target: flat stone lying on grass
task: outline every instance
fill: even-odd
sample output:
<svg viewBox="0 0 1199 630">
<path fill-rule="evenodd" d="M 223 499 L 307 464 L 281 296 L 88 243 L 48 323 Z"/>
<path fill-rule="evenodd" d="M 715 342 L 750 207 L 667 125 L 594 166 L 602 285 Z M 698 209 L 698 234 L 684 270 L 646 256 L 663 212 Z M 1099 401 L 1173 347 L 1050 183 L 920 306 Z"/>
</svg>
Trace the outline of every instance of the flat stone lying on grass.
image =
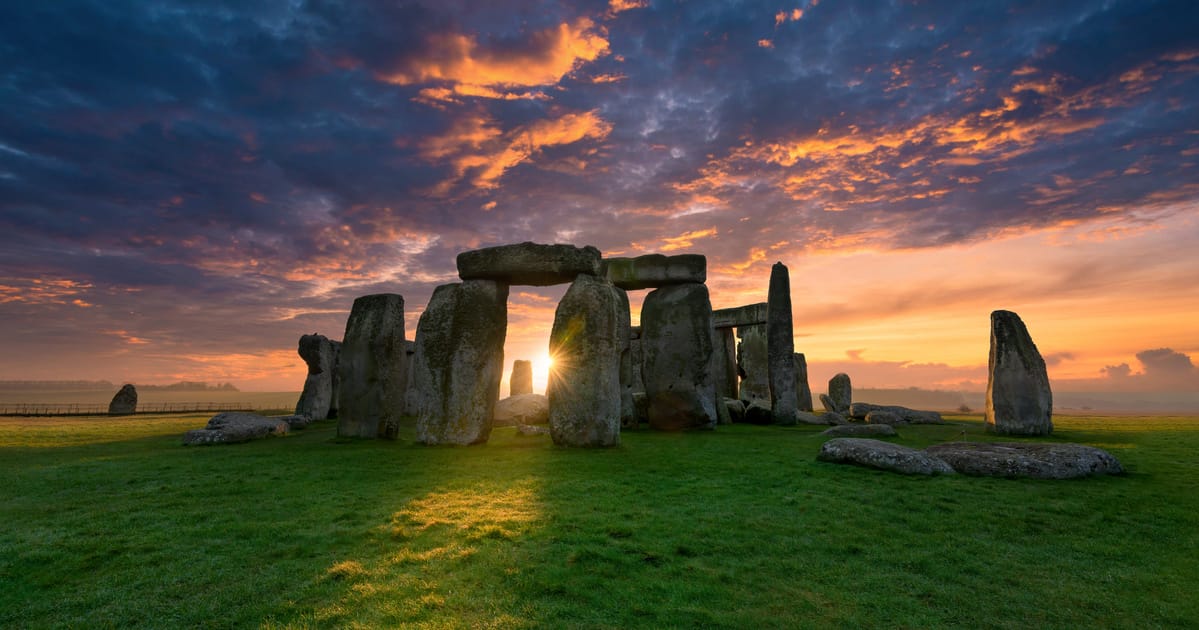
<svg viewBox="0 0 1199 630">
<path fill-rule="evenodd" d="M 948 463 L 932 455 L 908 447 L 872 439 L 844 437 L 840 437 L 825 442 L 817 456 L 818 461 L 848 464 L 913 475 L 953 474 L 954 470 Z"/>
<path fill-rule="evenodd" d="M 286 435 L 290 429 L 289 422 L 283 417 L 267 417 L 257 414 L 242 412 L 224 412 L 213 416 L 208 422 L 205 429 L 188 431 L 183 438 L 183 445 L 196 445 L 238 443 L 267 437 L 271 435 Z"/>
<path fill-rule="evenodd" d="M 547 424 L 549 420 L 549 406 L 548 397 L 540 394 L 528 393 L 508 397 L 500 400 L 496 403 L 493 415 L 493 426 L 513 426 L 535 424 Z"/>
<path fill-rule="evenodd" d="M 996 443 L 952 442 L 927 447 L 926 452 L 945 461 L 958 472 L 967 475 L 1005 477 L 1027 477 L 1045 479 L 1067 479 L 1106 474 L 1121 474 L 1125 471 L 1117 459 L 1105 450 L 1085 445 L 1065 443 Z"/>
<path fill-rule="evenodd" d="M 895 426 L 898 425 L 905 425 L 909 424 L 904 418 L 894 412 L 883 410 L 873 410 L 866 414 L 865 419 L 866 424 L 887 425 Z"/>
<path fill-rule="evenodd" d="M 847 424 L 832 427 L 822 432 L 822 435 L 826 435 L 834 437 L 851 437 L 874 436 L 890 437 L 898 435 L 893 426 L 886 424 Z"/>
<path fill-rule="evenodd" d="M 795 415 L 798 422 L 802 424 L 817 425 L 840 424 L 833 422 L 829 416 L 841 417 L 834 414 L 828 413 L 821 415 L 805 411 L 797 411 Z"/>
<path fill-rule="evenodd" d="M 869 413 L 877 411 L 888 412 L 899 416 L 903 421 L 913 424 L 946 424 L 940 413 L 932 411 L 921 411 L 895 405 L 877 405 L 868 403 L 856 402 L 850 405 L 849 415 L 855 419 L 864 420 Z"/>
</svg>

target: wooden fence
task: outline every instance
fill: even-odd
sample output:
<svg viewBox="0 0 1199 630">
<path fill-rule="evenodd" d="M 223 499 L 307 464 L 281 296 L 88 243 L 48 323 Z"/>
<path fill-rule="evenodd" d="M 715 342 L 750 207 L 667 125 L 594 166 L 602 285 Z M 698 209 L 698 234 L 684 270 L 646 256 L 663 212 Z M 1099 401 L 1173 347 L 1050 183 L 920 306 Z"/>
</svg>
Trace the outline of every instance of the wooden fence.
<svg viewBox="0 0 1199 630">
<path fill-rule="evenodd" d="M 108 404 L 52 403 L 0 403 L 0 416 L 77 416 L 108 415 Z M 253 411 L 265 408 L 251 403 L 235 402 L 220 403 L 202 402 L 160 402 L 156 403 L 138 403 L 135 414 L 193 413 L 235 411 Z"/>
</svg>

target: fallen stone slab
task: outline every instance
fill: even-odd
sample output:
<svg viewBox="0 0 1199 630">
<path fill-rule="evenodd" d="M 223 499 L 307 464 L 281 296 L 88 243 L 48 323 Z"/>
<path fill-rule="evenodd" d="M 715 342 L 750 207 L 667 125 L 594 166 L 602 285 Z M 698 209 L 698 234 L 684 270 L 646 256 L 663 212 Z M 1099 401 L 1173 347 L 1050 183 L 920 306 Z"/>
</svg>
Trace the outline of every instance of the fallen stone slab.
<svg viewBox="0 0 1199 630">
<path fill-rule="evenodd" d="M 239 443 L 267 437 L 271 435 L 286 435 L 291 428 L 284 417 L 267 417 L 257 414 L 242 412 L 225 412 L 213 416 L 208 422 L 205 429 L 188 431 L 183 438 L 183 445 L 198 445 Z"/>
<path fill-rule="evenodd" d="M 606 258 L 601 261 L 602 270 L 601 274 L 617 287 L 626 290 L 636 290 L 661 287 L 675 284 L 702 283 L 706 282 L 706 257 L 698 254 L 689 254 L 670 256 L 659 254 L 651 254 L 632 258 Z"/>
<path fill-rule="evenodd" d="M 495 405 L 493 416 L 493 426 L 511 426 L 537 424 L 545 424 L 549 422 L 549 404 L 548 397 L 543 395 L 530 393 L 512 396 L 499 400 Z"/>
<path fill-rule="evenodd" d="M 480 279 L 500 282 L 511 285 L 544 286 L 571 283 L 579 274 L 601 275 L 601 252 L 594 247 L 588 246 L 582 248 L 564 244 L 537 244 L 530 241 L 518 244 L 504 245 L 463 252 L 458 255 L 456 261 L 460 278 L 464 280 Z"/>
<path fill-rule="evenodd" d="M 822 435 L 826 435 L 834 437 L 892 437 L 898 435 L 893 426 L 885 424 L 863 424 L 849 425 L 844 425 L 834 426 L 822 432 Z"/>
<path fill-rule="evenodd" d="M 867 413 L 864 420 L 867 424 L 896 426 L 897 425 L 908 425 L 909 423 L 900 415 L 890 411 L 882 410 L 874 410 Z"/>
<path fill-rule="evenodd" d="M 818 461 L 849 464 L 912 475 L 952 474 L 954 470 L 949 464 L 933 455 L 911 448 L 878 440 L 864 438 L 840 437 L 824 442 L 817 457 Z"/>
<path fill-rule="evenodd" d="M 925 452 L 945 461 L 959 473 L 976 476 L 1007 477 L 1027 477 L 1043 479 L 1067 479 L 1106 474 L 1122 474 L 1124 470 L 1119 460 L 1105 450 L 1085 445 L 1069 443 L 1000 443 L 950 442 L 927 447 Z"/>
<path fill-rule="evenodd" d="M 295 414 L 291 415 L 277 417 L 282 421 L 287 422 L 290 430 L 301 430 L 306 428 L 314 421 L 312 417 L 305 414 Z"/>
<path fill-rule="evenodd" d="M 915 410 L 900 406 L 890 405 L 879 405 L 857 402 L 851 404 L 849 413 L 850 417 L 864 421 L 871 412 L 886 412 L 896 415 L 905 422 L 913 424 L 946 424 L 940 413 L 932 411 L 925 411 Z"/>
<path fill-rule="evenodd" d="M 833 422 L 828 413 L 821 415 L 804 411 L 796 411 L 796 418 L 799 423 L 811 425 L 818 425 L 841 424 Z"/>
</svg>

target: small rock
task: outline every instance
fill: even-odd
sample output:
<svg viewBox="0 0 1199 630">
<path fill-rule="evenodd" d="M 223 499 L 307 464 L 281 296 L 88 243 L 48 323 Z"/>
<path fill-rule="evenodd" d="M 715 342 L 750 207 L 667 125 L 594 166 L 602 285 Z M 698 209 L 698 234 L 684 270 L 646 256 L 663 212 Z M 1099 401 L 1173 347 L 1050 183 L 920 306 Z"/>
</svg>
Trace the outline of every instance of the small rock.
<svg viewBox="0 0 1199 630">
<path fill-rule="evenodd" d="M 908 447 L 872 439 L 840 437 L 832 439 L 824 443 L 817 457 L 818 461 L 849 464 L 913 475 L 953 474 L 954 470 L 948 463 L 932 455 Z"/>
</svg>

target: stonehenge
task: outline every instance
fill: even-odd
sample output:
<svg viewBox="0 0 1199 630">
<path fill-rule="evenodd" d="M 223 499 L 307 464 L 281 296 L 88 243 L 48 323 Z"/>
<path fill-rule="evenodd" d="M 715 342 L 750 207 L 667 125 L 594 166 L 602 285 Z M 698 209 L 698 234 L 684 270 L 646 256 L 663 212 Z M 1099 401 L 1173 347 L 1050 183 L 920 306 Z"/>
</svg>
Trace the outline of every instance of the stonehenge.
<svg viewBox="0 0 1199 630">
<path fill-rule="evenodd" d="M 404 329 L 404 300 L 399 294 L 377 294 L 359 297 L 354 302 L 346 326 L 338 368 L 339 391 L 338 412 L 338 437 L 374 438 L 379 437 L 393 438 L 402 412 L 405 386 Z"/>
</svg>

